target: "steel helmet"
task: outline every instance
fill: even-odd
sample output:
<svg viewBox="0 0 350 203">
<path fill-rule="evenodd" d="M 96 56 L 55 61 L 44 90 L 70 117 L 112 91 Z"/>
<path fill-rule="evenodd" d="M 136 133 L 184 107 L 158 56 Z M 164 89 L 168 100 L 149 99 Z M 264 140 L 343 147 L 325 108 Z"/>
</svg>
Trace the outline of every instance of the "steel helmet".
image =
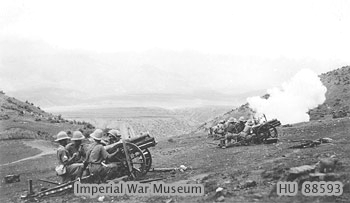
<svg viewBox="0 0 350 203">
<path fill-rule="evenodd" d="M 223 119 L 218 122 L 222 124 L 225 123 L 225 120 Z"/>
<path fill-rule="evenodd" d="M 248 125 L 251 126 L 254 124 L 254 123 L 253 119 L 249 119 L 247 122 Z"/>
<path fill-rule="evenodd" d="M 239 119 L 240 122 L 243 122 L 244 121 L 244 117 L 242 115 Z"/>
<path fill-rule="evenodd" d="M 55 139 L 56 142 L 62 140 L 66 139 L 70 139 L 70 138 L 67 134 L 66 132 L 62 131 L 58 133 L 56 137 L 56 141 Z"/>
<path fill-rule="evenodd" d="M 72 141 L 77 140 L 81 140 L 85 139 L 84 135 L 79 131 L 75 131 L 75 133 L 74 131 L 71 139 Z"/>
<path fill-rule="evenodd" d="M 233 117 L 230 117 L 228 121 L 226 122 L 230 123 L 234 123 L 237 122 L 237 119 Z"/>
<path fill-rule="evenodd" d="M 96 129 L 91 135 L 90 133 L 90 137 L 91 137 L 96 140 L 101 140 L 103 135 L 103 131 L 100 129 Z"/>
<path fill-rule="evenodd" d="M 115 138 L 121 137 L 120 131 L 115 129 L 111 129 L 113 130 L 108 131 L 108 134 L 110 134 L 115 137 L 117 137 Z"/>
</svg>

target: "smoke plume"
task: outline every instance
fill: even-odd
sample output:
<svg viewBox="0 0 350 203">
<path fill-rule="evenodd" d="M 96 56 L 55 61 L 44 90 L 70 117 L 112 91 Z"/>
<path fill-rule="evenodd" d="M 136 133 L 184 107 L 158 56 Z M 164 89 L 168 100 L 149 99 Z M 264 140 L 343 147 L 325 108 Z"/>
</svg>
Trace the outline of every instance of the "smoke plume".
<svg viewBox="0 0 350 203">
<path fill-rule="evenodd" d="M 291 124 L 299 122 L 309 121 L 309 115 L 307 114 L 308 110 L 316 107 L 321 104 L 325 101 L 325 94 L 327 89 L 322 83 L 316 73 L 315 73 L 308 69 L 304 69 L 300 71 L 287 82 L 283 83 L 281 89 L 275 88 L 267 90 L 267 93 L 271 96 L 267 99 L 259 97 L 251 97 L 247 99 L 248 103 L 249 103 L 251 108 L 255 110 L 259 114 L 265 114 L 268 120 L 275 118 L 279 120 L 284 124 Z"/>
</svg>

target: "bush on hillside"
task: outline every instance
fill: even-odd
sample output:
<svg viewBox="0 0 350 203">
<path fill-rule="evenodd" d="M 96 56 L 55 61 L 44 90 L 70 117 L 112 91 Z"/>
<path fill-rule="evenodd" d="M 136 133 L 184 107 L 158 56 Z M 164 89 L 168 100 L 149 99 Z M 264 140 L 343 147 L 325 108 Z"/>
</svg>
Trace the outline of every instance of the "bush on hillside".
<svg viewBox="0 0 350 203">
<path fill-rule="evenodd" d="M 342 118 L 347 117 L 347 112 L 346 112 L 342 110 L 338 111 L 334 111 L 332 114 L 332 118 Z"/>
</svg>

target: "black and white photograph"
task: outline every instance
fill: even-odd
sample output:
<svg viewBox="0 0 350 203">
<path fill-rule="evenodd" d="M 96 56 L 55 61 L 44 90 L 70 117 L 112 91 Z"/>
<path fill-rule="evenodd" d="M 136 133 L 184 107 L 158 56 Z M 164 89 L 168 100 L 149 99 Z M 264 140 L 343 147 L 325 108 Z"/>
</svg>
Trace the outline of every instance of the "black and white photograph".
<svg viewBox="0 0 350 203">
<path fill-rule="evenodd" d="M 140 0 L 0 0 L 0 202 L 58 202 L 186 203 L 191 202 L 350 202 L 350 0 Z"/>
</svg>

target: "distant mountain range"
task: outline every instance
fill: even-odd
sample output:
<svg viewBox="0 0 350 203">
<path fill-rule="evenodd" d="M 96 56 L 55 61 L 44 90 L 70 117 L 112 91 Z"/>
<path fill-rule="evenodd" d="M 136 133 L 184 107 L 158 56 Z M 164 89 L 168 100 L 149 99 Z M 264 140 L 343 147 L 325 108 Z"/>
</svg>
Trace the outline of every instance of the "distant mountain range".
<svg viewBox="0 0 350 203">
<path fill-rule="evenodd" d="M 225 55 L 221 54 L 209 54 L 192 51 L 174 51 L 154 49 L 142 52 L 102 53 L 89 52 L 78 50 L 63 50 L 40 41 L 30 41 L 23 39 L 14 39 L 12 40 L 0 41 L 0 47 L 7 52 L 2 52 L 0 65 L 1 73 L 0 85 L 7 94 L 23 100 L 28 100 L 44 108 L 62 106 L 92 106 L 96 107 L 121 106 L 142 106 L 181 107 L 215 105 L 224 105 L 237 106 L 245 101 L 246 97 L 264 94 L 264 90 L 278 85 L 289 78 L 302 68 L 310 68 L 317 72 L 330 69 L 327 63 L 315 64 L 314 60 L 299 60 L 284 58 L 283 57 L 273 60 L 262 57 Z"/>
</svg>

